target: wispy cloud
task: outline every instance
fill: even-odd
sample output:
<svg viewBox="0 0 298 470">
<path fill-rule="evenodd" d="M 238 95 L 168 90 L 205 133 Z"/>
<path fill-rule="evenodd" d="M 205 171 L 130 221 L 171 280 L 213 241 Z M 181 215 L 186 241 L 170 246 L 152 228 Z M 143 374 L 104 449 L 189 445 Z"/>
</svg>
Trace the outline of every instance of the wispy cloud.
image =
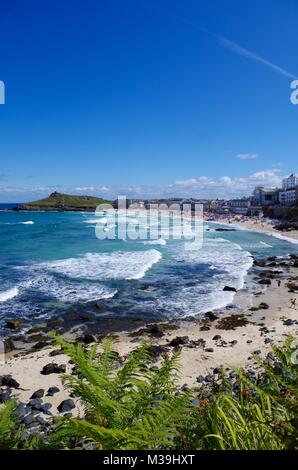
<svg viewBox="0 0 298 470">
<path fill-rule="evenodd" d="M 10 176 L 9 174 L 1 173 L 0 174 L 0 181 L 6 181 Z"/>
<path fill-rule="evenodd" d="M 285 69 L 277 65 L 263 57 L 243 47 L 236 43 L 220 35 L 216 35 L 217 38 L 220 45 L 228 49 L 237 54 L 246 58 L 262 64 L 270 68 L 276 72 L 287 77 L 292 79 L 296 79 L 298 77 L 293 74 Z"/>
<path fill-rule="evenodd" d="M 236 155 L 236 158 L 243 160 L 249 160 L 258 158 L 258 154 L 256 153 L 240 153 Z"/>
<path fill-rule="evenodd" d="M 49 195 L 53 190 L 70 194 L 75 194 L 99 196 L 110 199 L 115 199 L 120 195 L 125 195 L 129 198 L 168 198 L 175 197 L 218 198 L 241 197 L 245 195 L 250 195 L 255 186 L 281 186 L 282 176 L 279 169 L 268 169 L 245 176 L 231 177 L 233 176 L 224 175 L 218 178 L 213 178 L 203 175 L 183 180 L 180 180 L 167 185 L 112 186 L 108 187 L 101 185 L 95 186 L 89 186 L 85 185 L 64 187 L 56 186 L 22 187 L 0 186 L 0 198 L 3 202 L 22 201 L 28 201 Z"/>
</svg>

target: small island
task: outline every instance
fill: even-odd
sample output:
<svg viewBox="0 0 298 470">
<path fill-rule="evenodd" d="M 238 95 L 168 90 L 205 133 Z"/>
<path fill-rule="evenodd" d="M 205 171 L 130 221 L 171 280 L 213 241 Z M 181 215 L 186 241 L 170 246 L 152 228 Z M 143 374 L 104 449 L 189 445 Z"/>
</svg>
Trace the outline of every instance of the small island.
<svg viewBox="0 0 298 470">
<path fill-rule="evenodd" d="M 107 204 L 112 204 L 111 201 L 105 200 L 104 199 L 91 196 L 70 195 L 57 192 L 53 192 L 49 197 L 19 205 L 13 209 L 16 211 L 94 211 L 98 205 L 106 203 Z"/>
</svg>

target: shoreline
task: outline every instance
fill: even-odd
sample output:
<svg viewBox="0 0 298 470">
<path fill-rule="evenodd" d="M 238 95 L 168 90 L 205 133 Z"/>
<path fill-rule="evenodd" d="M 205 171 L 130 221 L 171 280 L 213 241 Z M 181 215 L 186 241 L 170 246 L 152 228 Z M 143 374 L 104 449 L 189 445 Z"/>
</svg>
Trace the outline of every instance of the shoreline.
<svg viewBox="0 0 298 470">
<path fill-rule="evenodd" d="M 244 287 L 236 292 L 232 303 L 221 309 L 206 313 L 203 319 L 189 317 L 180 320 L 146 324 L 132 331 L 120 331 L 107 334 L 115 339 L 115 346 L 120 358 L 126 357 L 129 353 L 145 340 L 151 341 L 153 346 L 152 353 L 154 360 L 158 363 L 163 354 L 170 354 L 178 347 L 182 348 L 180 361 L 182 374 L 178 384 L 182 386 L 190 386 L 197 389 L 213 375 L 215 370 L 221 367 L 229 371 L 239 368 L 252 369 L 256 367 L 252 354 L 257 351 L 264 357 L 271 351 L 270 343 L 281 344 L 288 335 L 298 337 L 298 307 L 291 308 L 291 300 L 297 297 L 297 267 L 292 267 L 298 260 L 292 257 L 285 262 L 285 258 L 274 261 L 270 258 L 265 263 L 256 261 L 245 279 Z M 0 367 L 0 375 L 11 375 L 21 386 L 16 389 L 12 389 L 9 393 L 23 403 L 27 403 L 34 392 L 40 389 L 46 392 L 51 386 L 60 389 L 54 396 L 44 397 L 45 401 L 50 404 L 52 416 L 58 415 L 57 407 L 62 401 L 70 398 L 69 394 L 63 387 L 59 374 L 42 375 L 40 372 L 45 365 L 55 363 L 65 366 L 67 373 L 72 373 L 72 367 L 67 356 L 55 354 L 55 346 L 47 344 L 39 350 L 11 351 L 7 356 L 7 362 Z M 62 335 L 69 340 L 78 340 L 79 335 L 86 346 L 102 338 L 100 334 L 91 337 L 86 324 L 82 324 Z M 78 403 L 73 411 L 74 415 L 81 415 L 82 411 Z M 288 287 L 291 282 L 296 285 L 294 290 Z"/>
<path fill-rule="evenodd" d="M 211 220 L 206 219 L 206 224 L 211 223 L 233 228 L 240 230 L 258 233 L 264 234 L 270 236 L 274 236 L 274 237 L 294 244 L 298 244 L 298 232 L 297 230 L 282 232 L 276 229 L 271 225 L 263 223 L 255 223 L 252 217 L 250 220 L 246 220 L 241 222 L 239 221 L 234 221 L 230 223 L 225 219 Z M 292 236 L 284 235 L 284 233 L 290 234 Z"/>
</svg>

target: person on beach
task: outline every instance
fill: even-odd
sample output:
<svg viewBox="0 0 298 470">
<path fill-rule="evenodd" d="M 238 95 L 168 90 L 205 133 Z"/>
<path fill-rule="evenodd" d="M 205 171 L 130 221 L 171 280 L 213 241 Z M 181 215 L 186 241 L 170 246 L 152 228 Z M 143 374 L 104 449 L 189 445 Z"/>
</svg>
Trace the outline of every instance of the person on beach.
<svg viewBox="0 0 298 470">
<path fill-rule="evenodd" d="M 296 297 L 295 299 L 291 299 L 291 308 L 295 308 L 296 306 Z"/>
<path fill-rule="evenodd" d="M 278 287 L 282 286 L 281 285 L 281 281 L 279 280 L 276 282 L 278 283 Z"/>
</svg>

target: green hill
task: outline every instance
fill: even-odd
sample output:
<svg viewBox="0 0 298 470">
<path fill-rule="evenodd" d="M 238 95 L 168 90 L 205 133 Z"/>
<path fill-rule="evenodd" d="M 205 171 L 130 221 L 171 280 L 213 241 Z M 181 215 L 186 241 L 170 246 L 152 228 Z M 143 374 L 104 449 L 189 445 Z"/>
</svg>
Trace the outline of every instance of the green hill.
<svg viewBox="0 0 298 470">
<path fill-rule="evenodd" d="M 90 196 L 86 196 L 70 195 L 54 192 L 49 197 L 17 206 L 15 210 L 19 211 L 26 210 L 36 211 L 40 210 L 57 211 L 91 211 L 95 210 L 98 205 L 105 203 L 111 204 L 111 202 L 100 198 Z"/>
</svg>

